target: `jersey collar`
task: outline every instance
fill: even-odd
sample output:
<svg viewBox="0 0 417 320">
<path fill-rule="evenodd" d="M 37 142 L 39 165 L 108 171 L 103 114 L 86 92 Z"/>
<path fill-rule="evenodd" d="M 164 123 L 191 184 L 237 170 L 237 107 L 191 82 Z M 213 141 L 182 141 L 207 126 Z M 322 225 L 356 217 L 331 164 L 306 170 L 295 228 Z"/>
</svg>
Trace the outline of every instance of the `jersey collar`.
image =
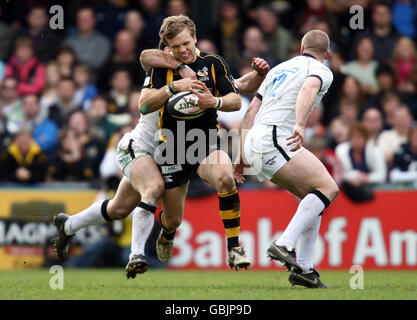
<svg viewBox="0 0 417 320">
<path fill-rule="evenodd" d="M 310 57 L 317 60 L 314 56 L 308 53 L 304 53 L 300 55 Z"/>
</svg>

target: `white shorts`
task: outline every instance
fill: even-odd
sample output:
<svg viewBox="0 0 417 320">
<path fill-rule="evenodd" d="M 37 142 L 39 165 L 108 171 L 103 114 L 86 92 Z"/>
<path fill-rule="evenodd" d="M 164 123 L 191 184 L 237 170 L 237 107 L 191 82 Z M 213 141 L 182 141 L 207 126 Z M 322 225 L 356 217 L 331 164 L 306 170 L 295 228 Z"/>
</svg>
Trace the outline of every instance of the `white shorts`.
<svg viewBox="0 0 417 320">
<path fill-rule="evenodd" d="M 305 148 L 302 147 L 296 151 L 290 151 L 291 146 L 287 146 L 287 139 L 292 133 L 287 130 L 280 132 L 279 127 L 272 125 L 257 124 L 247 134 L 244 146 L 244 154 L 246 159 L 250 165 L 252 170 L 252 174 L 256 175 L 258 180 L 261 182 L 265 180 L 271 180 L 275 173 L 289 161 L 293 157 Z"/>
<path fill-rule="evenodd" d="M 130 173 L 131 167 L 135 160 L 143 156 L 148 155 L 153 156 L 150 151 L 149 148 L 141 144 L 140 141 L 133 139 L 131 132 L 124 134 L 122 138 L 119 142 L 117 148 L 116 154 L 116 158 L 117 164 L 120 169 L 128 180 L 130 183 Z"/>
</svg>

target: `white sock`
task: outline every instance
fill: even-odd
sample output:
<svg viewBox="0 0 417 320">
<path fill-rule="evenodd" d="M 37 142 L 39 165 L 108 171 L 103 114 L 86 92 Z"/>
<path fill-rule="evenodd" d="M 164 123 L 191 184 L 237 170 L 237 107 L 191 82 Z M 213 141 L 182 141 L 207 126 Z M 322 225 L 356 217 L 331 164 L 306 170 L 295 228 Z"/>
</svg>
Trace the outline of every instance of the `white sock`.
<svg viewBox="0 0 417 320">
<path fill-rule="evenodd" d="M 323 201 L 316 195 L 312 193 L 308 193 L 304 198 L 299 204 L 296 212 L 289 224 L 280 238 L 275 241 L 277 245 L 281 246 L 286 245 L 289 249 L 294 248 L 296 241 L 304 230 L 316 219 L 325 208 Z"/>
<path fill-rule="evenodd" d="M 132 215 L 132 234 L 131 253 L 129 259 L 134 255 L 140 254 L 144 255 L 145 248 L 146 242 L 153 228 L 154 224 L 154 213 L 151 212 L 141 207 L 136 207 Z"/>
<path fill-rule="evenodd" d="M 88 226 L 93 225 L 103 224 L 107 222 L 102 215 L 101 210 L 102 205 L 105 200 L 101 200 L 94 202 L 91 206 L 84 210 L 76 214 L 69 217 L 65 223 L 64 228 L 66 235 L 73 235 L 79 230 Z"/>
<path fill-rule="evenodd" d="M 298 240 L 297 255 L 297 263 L 300 265 L 304 272 L 310 272 L 313 267 L 314 250 L 317 237 L 319 232 L 321 220 L 321 216 L 317 216 L 313 221 L 307 228 L 303 231 Z"/>
</svg>

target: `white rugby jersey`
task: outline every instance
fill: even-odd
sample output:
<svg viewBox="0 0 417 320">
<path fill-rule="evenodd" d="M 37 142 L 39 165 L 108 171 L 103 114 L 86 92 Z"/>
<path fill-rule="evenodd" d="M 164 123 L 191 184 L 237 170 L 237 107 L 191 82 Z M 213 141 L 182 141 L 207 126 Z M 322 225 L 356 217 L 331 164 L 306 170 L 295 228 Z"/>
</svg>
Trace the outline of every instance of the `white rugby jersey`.
<svg viewBox="0 0 417 320">
<path fill-rule="evenodd" d="M 154 137 L 155 133 L 157 133 L 158 129 L 159 111 L 157 111 L 147 114 L 142 114 L 140 118 L 138 123 L 131 133 L 134 140 L 139 142 L 140 147 L 145 150 L 152 154 L 157 146 L 158 144 L 158 137 L 155 142 Z"/>
<path fill-rule="evenodd" d="M 291 133 L 296 123 L 296 102 L 298 94 L 303 84 L 307 77 L 312 76 L 319 78 L 321 81 L 321 87 L 316 97 L 313 105 L 310 111 L 311 112 L 320 101 L 330 86 L 333 80 L 333 74 L 329 68 L 309 54 L 302 54 L 280 64 L 271 69 L 257 92 L 256 96 L 262 100 L 262 104 L 254 120 L 254 125 L 259 124 L 277 125 L 279 131 L 280 128 Z"/>
</svg>

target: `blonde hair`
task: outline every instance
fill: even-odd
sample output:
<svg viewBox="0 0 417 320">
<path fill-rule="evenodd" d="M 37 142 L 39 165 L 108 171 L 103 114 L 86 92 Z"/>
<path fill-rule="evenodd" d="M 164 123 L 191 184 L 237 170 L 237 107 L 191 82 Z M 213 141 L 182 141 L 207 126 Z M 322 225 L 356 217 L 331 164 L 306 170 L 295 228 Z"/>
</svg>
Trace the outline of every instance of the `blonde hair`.
<svg viewBox="0 0 417 320">
<path fill-rule="evenodd" d="M 304 46 L 304 50 L 325 56 L 327 52 L 329 49 L 330 44 L 330 40 L 327 34 L 327 33 L 324 32 L 320 30 L 311 30 L 306 33 L 303 37 L 301 43 L 302 46 Z"/>
<path fill-rule="evenodd" d="M 196 27 L 194 22 L 187 16 L 181 14 L 177 16 L 172 16 L 165 18 L 159 32 L 159 36 L 164 43 L 167 44 L 167 40 L 171 40 L 187 27 L 193 37 L 196 35 Z"/>
<path fill-rule="evenodd" d="M 394 47 L 392 57 L 395 59 L 399 58 L 400 54 L 400 47 L 399 43 L 402 41 L 406 42 L 412 49 L 413 53 L 414 58 L 415 57 L 417 56 L 417 52 L 416 47 L 412 39 L 406 36 L 401 36 L 397 41 Z"/>
</svg>

